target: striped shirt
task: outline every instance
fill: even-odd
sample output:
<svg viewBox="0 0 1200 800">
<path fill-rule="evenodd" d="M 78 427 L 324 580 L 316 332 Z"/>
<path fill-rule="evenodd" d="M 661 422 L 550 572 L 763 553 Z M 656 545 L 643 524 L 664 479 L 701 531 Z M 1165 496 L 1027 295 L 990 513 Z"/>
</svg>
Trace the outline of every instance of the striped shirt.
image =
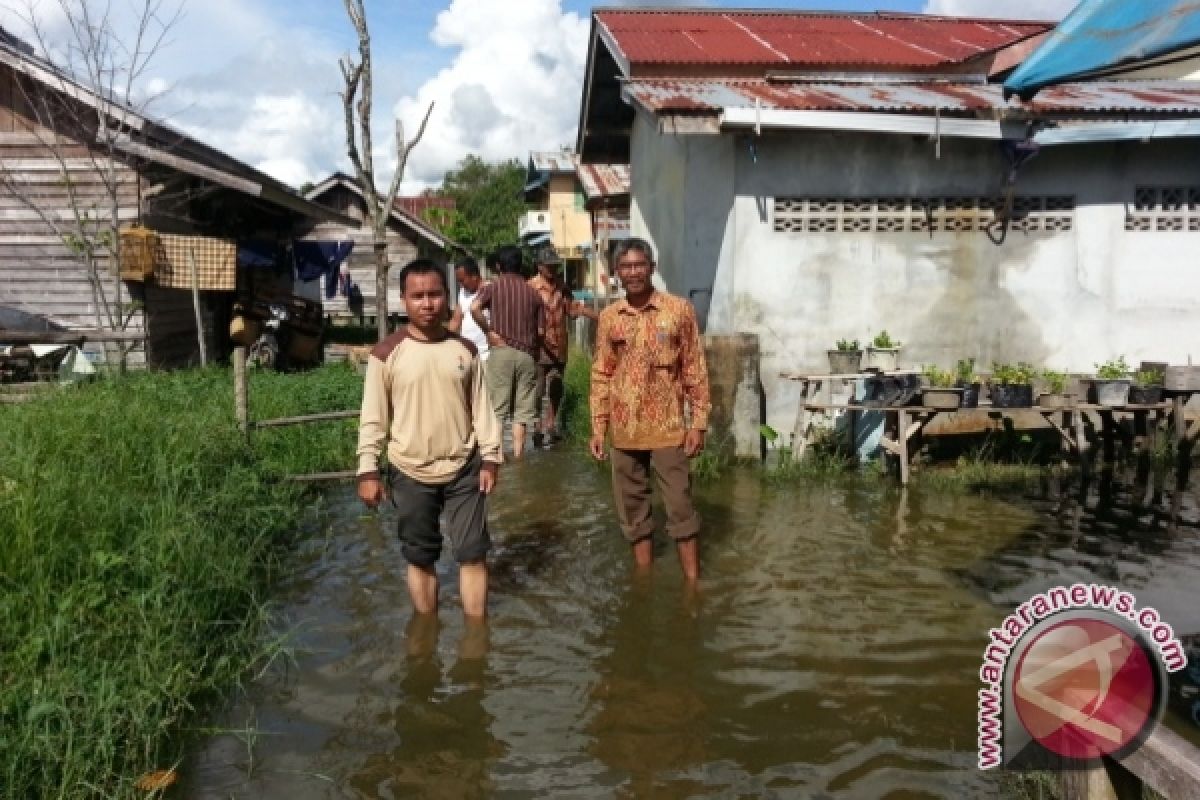
<svg viewBox="0 0 1200 800">
<path fill-rule="evenodd" d="M 503 339 L 507 345 L 527 353 L 536 359 L 542 334 L 545 327 L 545 308 L 539 295 L 519 274 L 505 273 L 480 289 L 476 302 L 491 313 L 491 329 Z"/>
</svg>

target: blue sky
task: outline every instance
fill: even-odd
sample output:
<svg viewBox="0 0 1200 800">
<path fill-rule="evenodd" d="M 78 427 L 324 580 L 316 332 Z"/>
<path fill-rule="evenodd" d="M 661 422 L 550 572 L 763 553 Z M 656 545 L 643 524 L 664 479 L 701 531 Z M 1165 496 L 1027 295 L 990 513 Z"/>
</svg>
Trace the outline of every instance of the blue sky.
<svg viewBox="0 0 1200 800">
<path fill-rule="evenodd" d="M 491 160 L 526 158 L 531 150 L 554 149 L 574 142 L 593 3 L 576 0 L 366 0 L 375 60 L 375 123 L 379 182 L 387 182 L 394 159 L 393 119 L 399 117 L 411 133 L 432 101 L 435 105 L 427 133 L 413 154 L 403 189 L 409 193 L 435 184 L 469 152 Z M 349 168 L 344 153 L 338 58 L 357 46 L 341 0 L 164 0 L 185 3 L 185 12 L 152 67 L 145 88 L 163 97 L 149 111 L 292 185 L 319 180 L 333 170 Z M 604 6 L 695 5 L 849 11 L 891 10 L 973 16 L 1054 17 L 1067 13 L 1075 0 L 730 0 L 681 2 L 669 0 L 611 0 Z M 54 9 L 61 0 L 8 0 L 31 3 L 53 25 Z M 0 22 L 20 33 L 20 26 L 0 0 Z M 115 8 L 141 0 L 112 0 Z"/>
</svg>

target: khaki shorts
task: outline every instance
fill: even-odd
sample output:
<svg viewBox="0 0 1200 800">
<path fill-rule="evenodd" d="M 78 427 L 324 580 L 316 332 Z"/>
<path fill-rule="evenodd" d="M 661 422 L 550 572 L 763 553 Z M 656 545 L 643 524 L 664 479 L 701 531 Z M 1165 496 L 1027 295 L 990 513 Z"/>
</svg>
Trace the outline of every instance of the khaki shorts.
<svg viewBox="0 0 1200 800">
<path fill-rule="evenodd" d="M 485 377 L 489 394 L 497 417 L 502 425 L 510 417 L 515 424 L 535 425 L 538 417 L 537 388 L 537 366 L 532 356 L 518 349 L 506 346 L 490 349 L 485 368 Z"/>
<path fill-rule="evenodd" d="M 653 469 L 667 514 L 666 532 L 672 539 L 681 540 L 696 536 L 700 529 L 700 519 L 693 507 L 690 494 L 690 474 L 688 460 L 681 446 L 651 450 L 625 450 L 611 448 L 613 484 L 618 519 L 625 538 L 632 543 L 651 536 L 654 530 L 649 473 Z"/>
</svg>

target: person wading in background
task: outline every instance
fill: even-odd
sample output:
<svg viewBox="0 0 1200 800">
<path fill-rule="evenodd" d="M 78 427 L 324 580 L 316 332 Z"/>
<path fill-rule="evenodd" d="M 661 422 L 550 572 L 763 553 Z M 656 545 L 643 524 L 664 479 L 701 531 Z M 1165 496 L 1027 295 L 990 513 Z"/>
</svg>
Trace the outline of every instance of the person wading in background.
<svg viewBox="0 0 1200 800">
<path fill-rule="evenodd" d="M 482 286 L 486 285 L 477 262 L 468 256 L 461 259 L 455 266 L 455 276 L 460 288 L 458 292 L 456 306 L 447 327 L 451 332 L 459 333 L 474 344 L 478 351 L 481 360 L 487 361 L 489 347 L 486 336 L 476 323 L 470 313 L 470 309 Z"/>
<path fill-rule="evenodd" d="M 568 335 L 568 320 L 584 316 L 596 321 L 599 315 L 574 297 L 561 274 L 562 260 L 551 245 L 538 251 L 535 257 L 538 273 L 527 282 L 539 295 L 545 307 L 545 332 L 537 363 L 537 399 L 540 430 L 534 434 L 535 446 L 543 443 L 548 446 L 561 438 L 558 429 L 558 417 L 564 390 L 563 380 L 569 352 Z"/>
<path fill-rule="evenodd" d="M 417 614 L 437 613 L 438 581 L 434 567 L 443 546 L 438 518 L 445 512 L 446 533 L 460 568 L 460 592 L 465 616 L 481 620 L 486 613 L 488 571 L 485 559 L 491 545 L 486 519 L 486 496 L 494 490 L 502 457 L 500 429 L 491 406 L 476 348 L 466 339 L 444 328 L 448 292 L 444 271 L 429 260 L 419 259 L 404 267 L 399 278 L 410 323 L 375 346 L 368 360 L 358 439 L 358 496 L 371 508 L 378 507 L 387 492 L 379 474 L 379 460 L 386 441 L 387 459 L 393 469 L 392 494 L 398 513 L 398 532 L 408 564 L 407 585 Z"/>
<path fill-rule="evenodd" d="M 506 245 L 495 254 L 500 275 L 489 284 L 482 287 L 471 307 L 471 315 L 489 342 L 489 355 L 486 365 L 488 389 L 496 415 L 502 426 L 511 416 L 513 456 L 518 459 L 523 455 L 528 426 L 537 424 L 537 377 L 536 358 L 540 348 L 545 324 L 545 308 L 538 294 L 528 286 L 521 275 L 522 257 L 519 248 Z"/>
<path fill-rule="evenodd" d="M 707 369 L 694 310 L 684 299 L 656 290 L 651 281 L 655 266 L 651 245 L 636 237 L 619 243 L 613 255 L 617 274 L 626 292 L 625 298 L 602 310 L 598 323 L 595 358 L 592 365 L 590 402 L 593 434 L 588 447 L 596 460 L 605 460 L 605 436 L 611 436 L 612 479 L 618 517 L 623 534 L 632 545 L 636 565 L 644 570 L 653 564 L 653 524 L 649 471 L 654 470 L 667 514 L 666 532 L 676 543 L 682 571 L 691 583 L 699 577 L 698 537 L 701 522 L 691 503 L 689 460 L 703 450 L 710 406 Z"/>
</svg>

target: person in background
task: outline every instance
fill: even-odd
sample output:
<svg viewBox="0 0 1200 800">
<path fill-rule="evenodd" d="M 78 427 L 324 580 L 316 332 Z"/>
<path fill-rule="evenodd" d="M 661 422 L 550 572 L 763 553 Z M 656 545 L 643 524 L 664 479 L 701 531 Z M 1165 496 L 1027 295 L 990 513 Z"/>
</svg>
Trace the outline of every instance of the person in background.
<svg viewBox="0 0 1200 800">
<path fill-rule="evenodd" d="M 481 360 L 487 361 L 489 347 L 486 336 L 476 323 L 470 313 L 471 306 L 485 282 L 477 262 L 469 255 L 458 261 L 455 267 L 455 274 L 459 287 L 456 305 L 447 327 L 451 332 L 459 333 L 474 344 L 478 351 Z"/>
<path fill-rule="evenodd" d="M 561 273 L 562 261 L 552 245 L 540 248 L 535 257 L 537 273 L 528 283 L 538 294 L 545 306 L 545 331 L 537 362 L 537 398 L 540 430 L 534 433 L 535 446 L 544 444 L 548 446 L 561 439 L 558 429 L 558 417 L 564 390 L 563 384 L 569 351 L 568 334 L 568 320 L 584 316 L 596 321 L 598 314 L 574 298 Z"/>
<path fill-rule="evenodd" d="M 485 334 L 489 344 L 489 356 L 486 366 L 488 389 L 497 417 L 502 425 L 511 417 L 513 457 L 518 459 L 523 455 L 528 427 L 537 423 L 537 404 L 536 397 L 537 377 L 536 358 L 540 350 L 545 322 L 545 308 L 538 294 L 528 286 L 521 274 L 522 253 L 516 246 L 506 246 L 499 249 L 496 255 L 499 276 L 489 284 L 482 287 L 471 307 L 471 313 L 476 323 Z"/>
<path fill-rule="evenodd" d="M 464 615 L 474 621 L 486 615 L 487 573 L 486 557 L 491 545 L 486 519 L 486 498 L 495 487 L 502 458 L 500 429 L 492 410 L 476 348 L 466 338 L 446 330 L 443 323 L 448 294 L 445 271 L 431 261 L 420 258 L 404 267 L 399 278 L 410 322 L 375 346 L 368 359 L 358 437 L 358 495 L 370 509 L 379 506 L 386 492 L 378 464 L 384 447 L 393 473 L 391 492 L 398 511 L 398 532 L 407 565 L 407 586 L 417 614 L 435 614 L 438 606 L 438 578 L 434 567 L 443 546 L 438 519 L 445 513 L 446 533 L 460 567 L 460 590 Z"/>
<path fill-rule="evenodd" d="M 654 471 L 667 513 L 666 532 L 675 541 L 682 570 L 689 583 L 699 579 L 698 536 L 701 522 L 691 502 L 689 460 L 703 450 L 710 407 L 707 367 L 694 310 L 687 300 L 655 289 L 651 280 L 655 267 L 652 247 L 642 239 L 631 238 L 618 244 L 614 258 L 617 273 L 625 289 L 625 298 L 602 310 L 597 329 L 596 354 L 592 365 L 590 403 L 592 419 L 591 455 L 598 460 L 606 460 L 606 437 L 610 437 L 614 496 L 621 530 L 632 546 L 635 563 L 642 570 L 653 565 L 653 523 L 649 472 Z"/>
</svg>

